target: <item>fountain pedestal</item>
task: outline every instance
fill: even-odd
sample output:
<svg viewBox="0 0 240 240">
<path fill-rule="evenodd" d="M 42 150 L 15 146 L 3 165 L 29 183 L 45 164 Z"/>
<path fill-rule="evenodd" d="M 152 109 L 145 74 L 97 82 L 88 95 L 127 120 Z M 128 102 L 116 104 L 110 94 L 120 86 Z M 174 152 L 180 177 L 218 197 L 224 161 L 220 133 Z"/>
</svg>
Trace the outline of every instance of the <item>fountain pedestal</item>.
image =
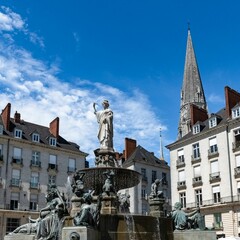
<svg viewBox="0 0 240 240">
<path fill-rule="evenodd" d="M 163 204 L 165 203 L 165 199 L 163 198 L 153 198 L 148 200 L 150 209 L 149 215 L 155 217 L 164 217 Z"/>
<path fill-rule="evenodd" d="M 74 196 L 71 198 L 72 207 L 70 215 L 71 217 L 75 217 L 75 215 L 79 212 L 80 212 L 82 201 L 80 197 Z"/>
<path fill-rule="evenodd" d="M 101 214 L 117 214 L 117 197 L 115 196 L 103 196 L 102 199 L 102 201 Z"/>
</svg>

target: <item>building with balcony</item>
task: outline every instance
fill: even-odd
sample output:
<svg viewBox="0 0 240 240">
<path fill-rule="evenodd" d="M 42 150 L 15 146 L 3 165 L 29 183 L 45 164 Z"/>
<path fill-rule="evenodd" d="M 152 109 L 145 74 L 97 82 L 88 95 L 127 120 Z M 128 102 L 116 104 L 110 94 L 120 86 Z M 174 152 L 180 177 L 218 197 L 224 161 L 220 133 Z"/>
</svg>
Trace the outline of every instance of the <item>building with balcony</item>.
<svg viewBox="0 0 240 240">
<path fill-rule="evenodd" d="M 183 87 L 181 93 L 181 101 L 178 140 L 166 147 L 170 150 L 172 194 L 172 204 L 180 201 L 185 209 L 192 210 L 198 206 L 201 208 L 201 212 L 205 217 L 206 227 L 215 229 L 218 236 L 240 236 L 240 128 L 240 93 L 228 87 L 224 88 L 225 98 L 225 106 L 217 112 L 211 115 L 207 111 L 206 104 L 199 71 L 197 66 L 190 33 L 189 29 L 188 34 L 186 57 L 184 73 Z"/>
<path fill-rule="evenodd" d="M 59 135 L 59 118 L 54 119 L 49 125 L 49 127 L 42 126 L 22 120 L 20 113 L 15 113 L 13 118 L 10 117 L 11 111 L 11 105 L 9 102 L 2 112 L 0 118 L 0 219 L 1 223 L 0 232 L 0 236 L 4 236 L 7 233 L 12 231 L 17 227 L 28 222 L 28 217 L 37 218 L 39 214 L 39 210 L 46 206 L 45 196 L 49 184 L 56 184 L 61 192 L 64 192 L 66 188 L 67 178 L 78 169 L 84 168 L 86 164 L 86 158 L 87 154 L 81 151 L 78 145 L 68 141 Z"/>
<path fill-rule="evenodd" d="M 161 181 L 159 188 L 160 191 L 162 191 L 166 201 L 164 205 L 164 210 L 166 214 L 171 208 L 171 193 L 170 172 L 170 168 L 167 163 L 163 158 L 164 157 L 158 158 L 153 153 L 148 151 L 139 145 L 137 147 L 137 141 L 133 139 L 125 138 L 125 149 L 121 155 L 121 157 L 118 157 L 118 161 L 122 161 L 122 167 L 137 171 L 141 174 L 141 179 L 140 183 L 136 186 L 129 189 L 121 190 L 121 193 L 130 194 L 130 212 L 136 214 L 148 214 L 149 210 L 148 197 L 151 192 L 151 185 L 156 179 L 160 179 Z"/>
</svg>

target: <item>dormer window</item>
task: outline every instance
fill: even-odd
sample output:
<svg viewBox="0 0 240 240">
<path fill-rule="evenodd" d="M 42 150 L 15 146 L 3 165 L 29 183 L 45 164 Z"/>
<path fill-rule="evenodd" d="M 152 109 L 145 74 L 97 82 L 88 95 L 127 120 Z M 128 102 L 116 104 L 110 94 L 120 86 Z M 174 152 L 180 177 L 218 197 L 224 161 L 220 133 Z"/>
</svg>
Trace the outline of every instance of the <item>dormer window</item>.
<svg viewBox="0 0 240 240">
<path fill-rule="evenodd" d="M 216 117 L 213 117 L 209 119 L 209 128 L 215 127 L 217 125 L 217 121 Z"/>
<path fill-rule="evenodd" d="M 236 118 L 240 117 L 240 106 L 238 105 L 232 109 L 232 118 Z"/>
<path fill-rule="evenodd" d="M 32 136 L 32 141 L 35 142 L 39 142 L 40 140 L 40 135 L 37 133 L 33 133 Z"/>
<path fill-rule="evenodd" d="M 201 125 L 197 124 L 193 126 L 193 134 L 196 134 L 200 132 L 200 126 Z"/>
<path fill-rule="evenodd" d="M 18 129 L 15 129 L 14 132 L 14 137 L 17 138 L 22 138 L 22 130 Z"/>
<path fill-rule="evenodd" d="M 49 145 L 52 146 L 56 146 L 56 141 L 57 143 L 56 138 L 50 137 L 49 140 Z"/>
<path fill-rule="evenodd" d="M 3 133 L 3 125 L 0 124 L 0 135 L 4 134 Z"/>
</svg>

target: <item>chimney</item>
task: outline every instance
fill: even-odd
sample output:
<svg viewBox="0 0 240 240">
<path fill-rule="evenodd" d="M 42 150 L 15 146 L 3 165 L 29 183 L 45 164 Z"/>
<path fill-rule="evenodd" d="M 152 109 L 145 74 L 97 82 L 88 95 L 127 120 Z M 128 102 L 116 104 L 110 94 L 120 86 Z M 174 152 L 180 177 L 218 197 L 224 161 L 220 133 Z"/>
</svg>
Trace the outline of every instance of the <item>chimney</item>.
<svg viewBox="0 0 240 240">
<path fill-rule="evenodd" d="M 14 115 L 14 122 L 16 123 L 20 123 L 21 118 L 21 114 L 16 111 Z"/>
<path fill-rule="evenodd" d="M 59 134 L 59 117 L 56 117 L 50 124 L 49 129 L 50 127 L 49 131 L 50 129 L 51 135 L 52 133 L 54 137 L 58 138 Z"/>
<path fill-rule="evenodd" d="M 199 107 L 193 104 L 192 103 L 190 107 L 191 117 L 191 125 L 193 125 L 197 122 L 199 121 L 203 122 L 208 119 L 208 115 L 207 110 L 203 109 L 204 108 L 199 108 Z"/>
<path fill-rule="evenodd" d="M 227 86 L 225 88 L 225 100 L 227 116 L 230 117 L 231 115 L 231 110 L 236 104 L 240 102 L 240 93 L 232 89 Z"/>
<path fill-rule="evenodd" d="M 4 126 L 7 131 L 11 130 L 10 129 L 10 119 L 11 105 L 9 102 L 4 109 L 3 109 L 1 114 Z"/>
<path fill-rule="evenodd" d="M 128 138 L 125 138 L 125 160 L 127 160 L 134 151 L 136 148 L 137 143 L 136 140 Z"/>
</svg>

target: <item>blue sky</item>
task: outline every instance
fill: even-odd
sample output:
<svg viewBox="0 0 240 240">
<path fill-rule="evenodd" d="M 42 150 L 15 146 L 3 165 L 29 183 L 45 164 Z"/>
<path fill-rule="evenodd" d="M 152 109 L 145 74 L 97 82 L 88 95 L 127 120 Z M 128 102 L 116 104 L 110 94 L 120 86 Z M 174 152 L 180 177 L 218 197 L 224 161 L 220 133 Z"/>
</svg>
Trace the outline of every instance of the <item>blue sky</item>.
<svg viewBox="0 0 240 240">
<path fill-rule="evenodd" d="M 124 149 L 124 137 L 135 138 L 139 144 L 159 157 L 159 129 L 162 128 L 163 144 L 166 145 L 176 140 L 179 116 L 180 98 L 186 47 L 188 21 L 190 24 L 192 37 L 207 101 L 210 112 L 215 112 L 224 106 L 224 87 L 228 86 L 239 91 L 240 65 L 240 13 L 240 2 L 236 0 L 226 1 L 221 0 L 201 1 L 174 0 L 170 1 L 154 0 L 145 1 L 141 0 L 104 0 L 100 1 L 72 0 L 43 0 L 39 1 L 21 0 L 1 0 L 0 14 L 0 108 L 4 108 L 8 102 L 12 102 L 12 116 L 15 111 L 21 112 L 22 119 L 47 126 L 56 116 L 60 116 L 60 134 L 67 139 L 79 143 L 81 150 L 90 154 L 88 160 L 92 162 L 94 149 L 98 148 L 97 125 L 92 106 L 93 101 L 100 104 L 103 99 L 108 99 L 114 114 L 114 149 L 120 152 Z M 164 149 L 165 160 L 169 161 L 168 151 Z"/>
</svg>

